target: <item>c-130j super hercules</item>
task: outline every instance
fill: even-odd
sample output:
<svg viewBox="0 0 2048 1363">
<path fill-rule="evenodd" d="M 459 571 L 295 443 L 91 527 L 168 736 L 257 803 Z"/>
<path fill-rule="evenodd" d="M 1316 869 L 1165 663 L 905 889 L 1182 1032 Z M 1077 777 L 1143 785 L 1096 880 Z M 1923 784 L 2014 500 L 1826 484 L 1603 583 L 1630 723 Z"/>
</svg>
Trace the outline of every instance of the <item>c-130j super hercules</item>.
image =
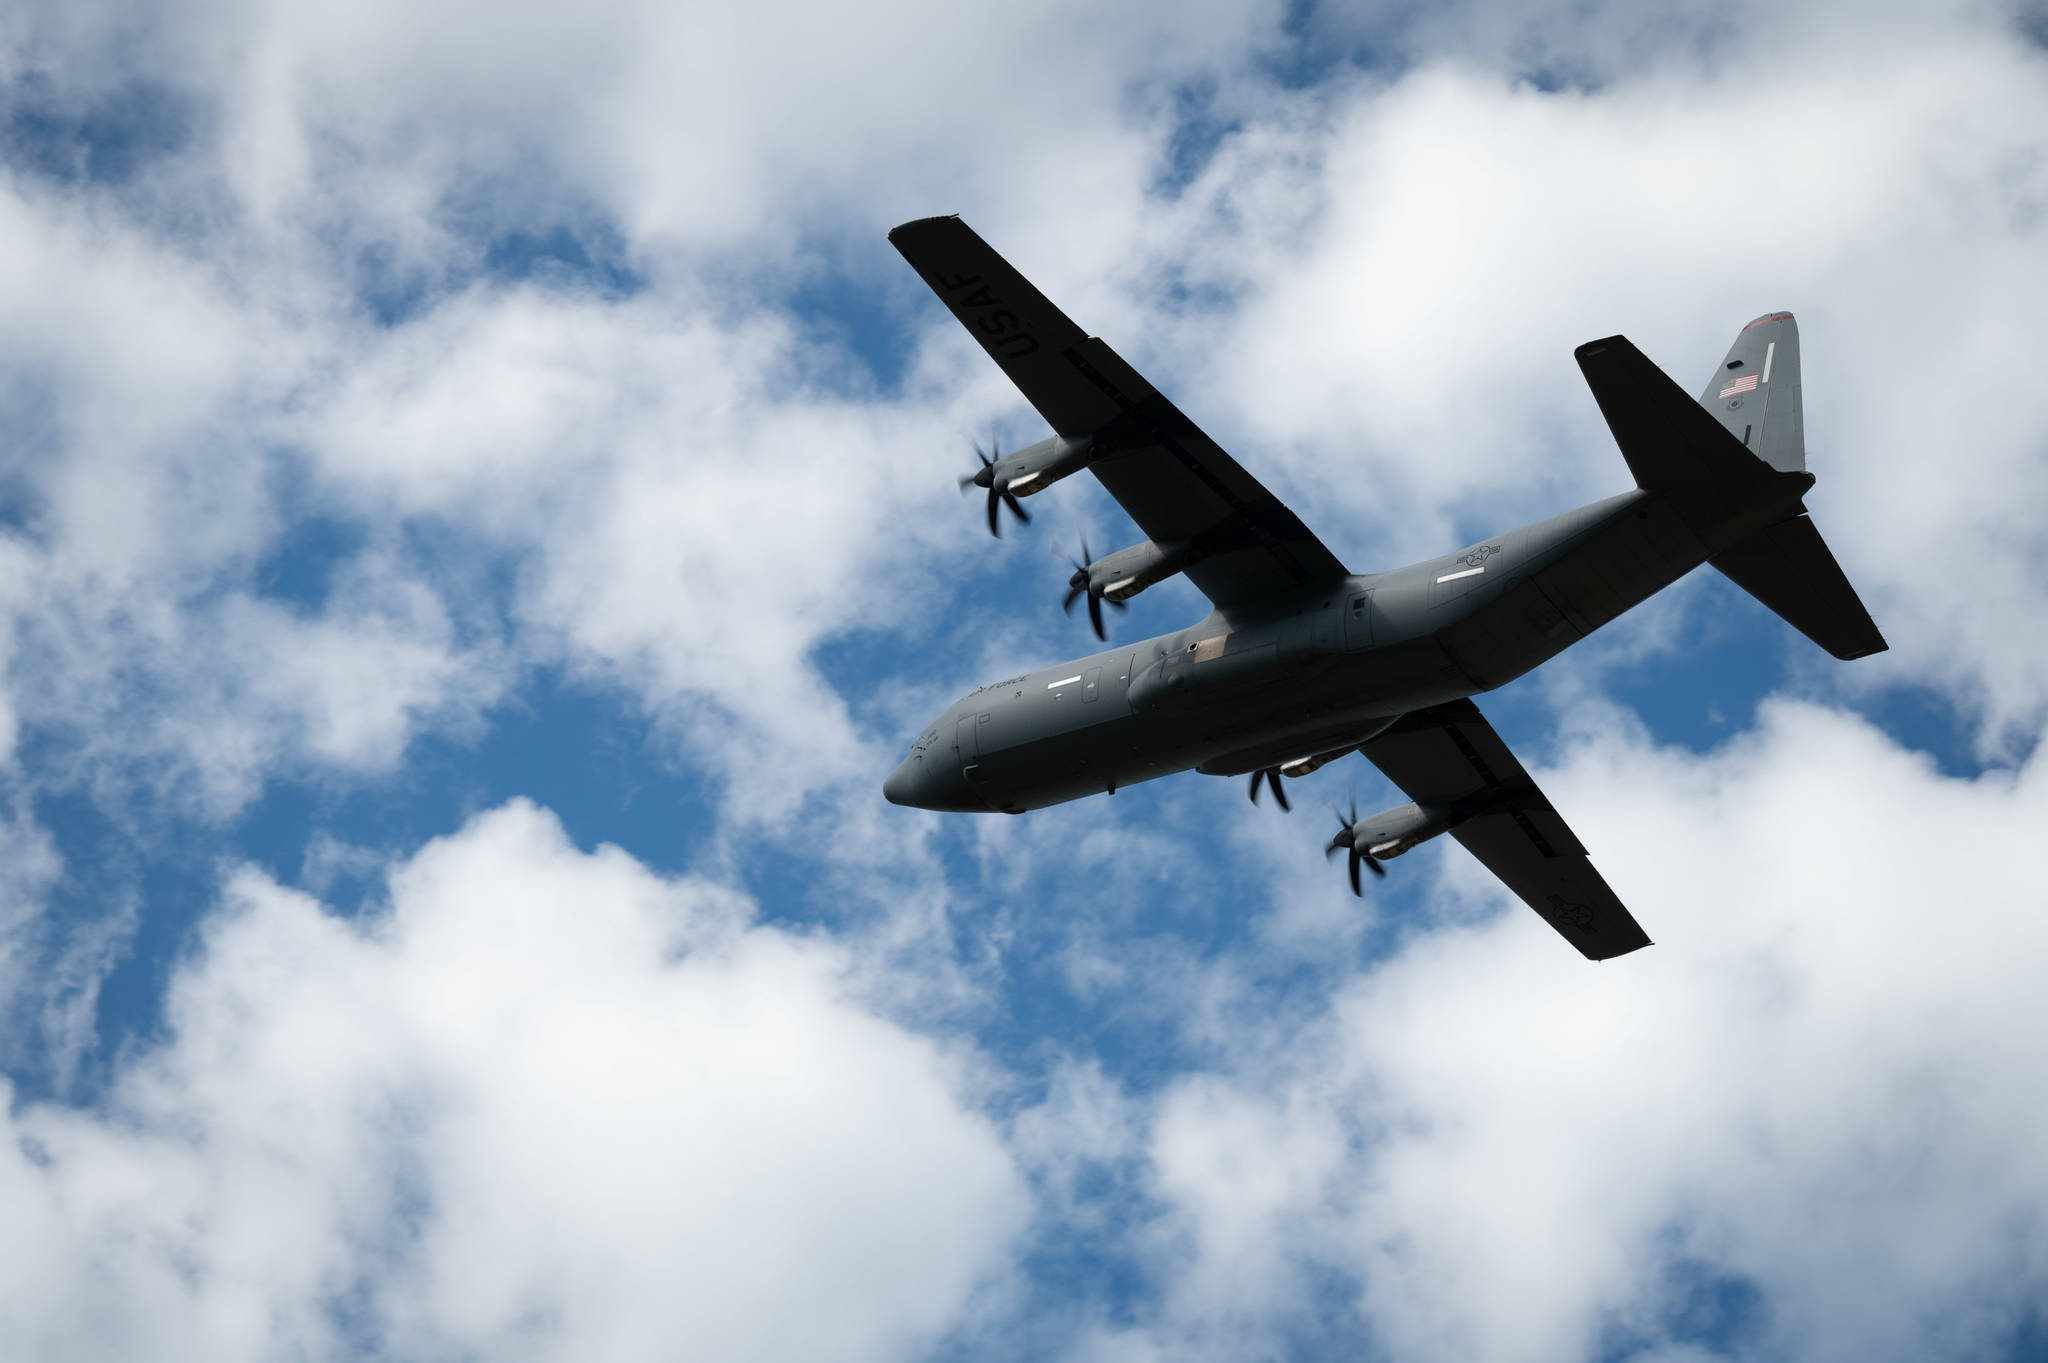
<svg viewBox="0 0 2048 1363">
<path fill-rule="evenodd" d="M 1021 813 L 1186 769 L 1265 782 L 1285 808 L 1281 781 L 1361 750 L 1413 803 L 1344 824 L 1326 850 L 1347 852 L 1350 878 L 1447 831 L 1589 959 L 1610 958 L 1650 944 L 1565 823 L 1468 698 L 1516 678 L 1704 563 L 1714 566 L 1838 659 L 1855 659 L 1888 647 L 1801 503 L 1816 479 L 1805 470 L 1796 326 L 1790 313 L 1771 313 L 1746 325 L 1696 403 L 1621 335 L 1580 345 L 1575 356 L 1637 484 L 1636 489 L 1393 572 L 1354 575 L 1285 507 L 1101 340 L 1086 335 L 955 216 L 906 222 L 889 239 L 1053 428 L 1053 438 L 984 463 L 971 482 L 985 490 L 991 531 L 1004 507 L 1028 521 L 1017 500 L 1087 468 L 1150 538 L 1076 568 L 1065 603 L 1084 595 L 1099 638 L 1102 609 L 1179 572 L 1213 602 L 1212 614 L 1189 628 L 993 683 L 957 700 L 922 734 L 883 788 L 889 801 L 936 810 Z"/>
</svg>

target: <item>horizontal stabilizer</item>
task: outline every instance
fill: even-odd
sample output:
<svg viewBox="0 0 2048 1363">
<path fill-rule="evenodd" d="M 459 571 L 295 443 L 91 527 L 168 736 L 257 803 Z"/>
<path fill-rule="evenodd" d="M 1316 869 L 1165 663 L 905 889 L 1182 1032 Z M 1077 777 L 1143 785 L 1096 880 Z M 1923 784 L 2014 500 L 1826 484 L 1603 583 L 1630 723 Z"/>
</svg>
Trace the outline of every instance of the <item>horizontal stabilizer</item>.
<svg viewBox="0 0 2048 1363">
<path fill-rule="evenodd" d="M 1763 479 L 1774 472 L 1714 415 L 1692 398 L 1625 337 L 1615 336 L 1581 345 L 1575 353 L 1588 384 L 1639 487 L 1657 492 L 1707 480 Z"/>
<path fill-rule="evenodd" d="M 1847 660 L 1885 651 L 1889 647 L 1809 517 L 1802 515 L 1777 523 L 1711 558 L 1712 565 L 1836 658 Z"/>
</svg>

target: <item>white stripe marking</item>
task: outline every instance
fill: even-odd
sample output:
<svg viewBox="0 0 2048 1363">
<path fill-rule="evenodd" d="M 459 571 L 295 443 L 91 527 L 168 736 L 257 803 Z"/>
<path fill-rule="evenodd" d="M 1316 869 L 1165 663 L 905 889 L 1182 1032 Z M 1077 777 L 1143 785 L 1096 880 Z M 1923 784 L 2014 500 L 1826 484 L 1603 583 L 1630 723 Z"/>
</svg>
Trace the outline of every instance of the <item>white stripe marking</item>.
<svg viewBox="0 0 2048 1363">
<path fill-rule="evenodd" d="M 1762 378 L 1763 383 L 1769 383 L 1775 348 L 1775 342 L 1770 342 L 1767 346 L 1766 362 L 1763 369 Z"/>
<path fill-rule="evenodd" d="M 1483 566 L 1472 568 L 1438 577 L 1434 581 L 1439 584 L 1483 573 L 1485 570 Z"/>
<path fill-rule="evenodd" d="M 1047 684 L 1047 689 L 1055 689 L 1072 684 L 1079 683 L 1083 678 L 1077 673 L 1076 675 L 1068 678 L 1053 682 Z"/>
</svg>

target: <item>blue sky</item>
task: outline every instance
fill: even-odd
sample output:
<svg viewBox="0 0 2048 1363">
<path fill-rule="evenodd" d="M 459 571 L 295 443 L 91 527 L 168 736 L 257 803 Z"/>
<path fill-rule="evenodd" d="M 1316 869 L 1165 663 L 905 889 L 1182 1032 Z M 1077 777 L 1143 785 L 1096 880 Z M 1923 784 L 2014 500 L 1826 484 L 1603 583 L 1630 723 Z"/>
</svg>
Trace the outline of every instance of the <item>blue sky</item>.
<svg viewBox="0 0 2048 1363">
<path fill-rule="evenodd" d="M 949 13 L 782 2 L 716 15 L 615 0 L 595 9 L 21 7 L 0 24 L 0 612 L 0 1066 L 9 1094 L 0 1160 L 1 1353 L 44 1358 L 1347 1357 L 1649 1360 L 2041 1356 L 2048 1271 L 2041 824 L 2048 419 L 2029 398 L 2045 361 L 2048 57 L 2027 14 L 1995 6 L 1228 5 Z M 954 694 L 1094 644 L 1056 605 L 1077 542 L 1113 549 L 1135 532 L 1089 479 L 1064 482 L 998 543 L 953 485 L 991 431 L 1014 446 L 1043 428 L 883 240 L 896 221 L 957 210 L 1067 310 L 1141 368 L 1361 572 L 1399 564 L 1625 488 L 1627 474 L 1570 359 L 1575 343 L 1623 331 L 1691 389 L 1749 317 L 1787 307 L 1802 321 L 1813 513 L 1894 646 L 1883 658 L 1837 665 L 1721 579 L 1699 574 L 1483 703 L 1659 945 L 1592 968 L 1450 846 L 1417 849 L 1361 903 L 1320 855 L 1332 805 L 1399 798 L 1355 759 L 1295 784 L 1293 816 L 1193 773 L 1013 820 L 930 815 L 884 804 L 879 781 Z M 1170 581 L 1111 621 L 1124 639 L 1179 627 L 1206 605 Z"/>
</svg>

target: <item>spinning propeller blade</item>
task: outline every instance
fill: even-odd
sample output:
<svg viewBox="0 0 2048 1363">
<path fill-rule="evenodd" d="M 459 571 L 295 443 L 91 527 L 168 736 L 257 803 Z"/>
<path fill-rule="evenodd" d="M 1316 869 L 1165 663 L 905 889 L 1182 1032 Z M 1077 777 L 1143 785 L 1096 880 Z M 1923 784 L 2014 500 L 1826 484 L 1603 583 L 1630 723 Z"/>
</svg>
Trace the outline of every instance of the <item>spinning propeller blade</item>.
<svg viewBox="0 0 2048 1363">
<path fill-rule="evenodd" d="M 1361 863 L 1370 868 L 1376 877 L 1384 878 L 1387 872 L 1377 859 L 1364 852 L 1357 846 L 1354 825 L 1358 822 L 1355 799 L 1351 805 L 1349 818 L 1333 809 L 1342 826 L 1325 849 L 1326 861 L 1342 848 L 1348 853 L 1347 875 L 1354 896 L 1363 896 L 1360 873 Z"/>
<path fill-rule="evenodd" d="M 1092 561 L 1085 536 L 1081 540 L 1081 560 L 1068 560 L 1075 570 L 1069 580 L 1068 588 L 1062 599 L 1062 610 L 1069 613 L 1074 602 L 1085 594 L 1087 598 L 1090 623 L 1098 640 L 1107 642 L 1102 610 L 1104 598 L 1093 590 L 1089 569 Z M 1110 605 L 1120 611 L 1128 609 L 1124 601 L 1109 601 Z"/>
<path fill-rule="evenodd" d="M 998 483 L 994 467 L 1002 456 L 999 442 L 991 439 L 991 452 L 984 451 L 978 441 L 972 446 L 982 466 L 974 473 L 962 476 L 959 481 L 962 492 L 971 485 L 987 489 L 987 520 L 991 535 L 1000 537 L 999 504 L 1006 505 L 1020 523 L 1028 525 L 1032 519 L 1016 497 L 1008 492 L 1006 483 Z"/>
<path fill-rule="evenodd" d="M 1255 805 L 1258 801 L 1262 784 L 1270 787 L 1279 806 L 1283 812 L 1291 812 L 1291 805 L 1282 786 L 1281 774 L 1277 766 L 1253 771 L 1248 795 Z"/>
</svg>

